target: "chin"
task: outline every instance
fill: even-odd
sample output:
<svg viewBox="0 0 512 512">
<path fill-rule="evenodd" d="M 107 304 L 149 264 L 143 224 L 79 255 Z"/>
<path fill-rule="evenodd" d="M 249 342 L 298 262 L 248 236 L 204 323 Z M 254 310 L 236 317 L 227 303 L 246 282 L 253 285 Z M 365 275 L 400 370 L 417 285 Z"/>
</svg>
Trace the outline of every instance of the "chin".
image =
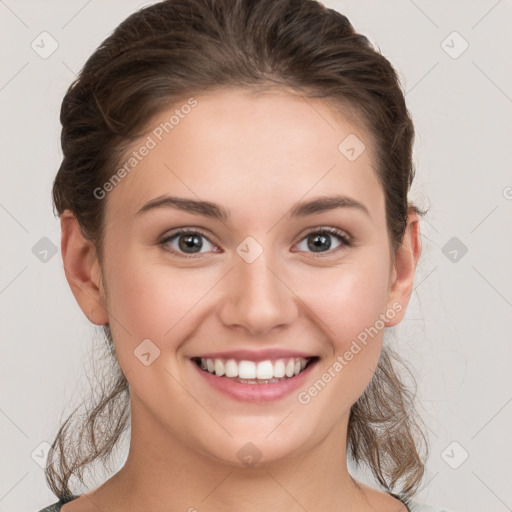
<svg viewBox="0 0 512 512">
<path fill-rule="evenodd" d="M 242 420 L 235 429 L 231 423 L 229 430 L 233 438 L 223 433 L 216 436 L 210 436 L 202 441 L 202 451 L 217 463 L 221 463 L 242 468 L 262 468 L 284 462 L 296 456 L 301 452 L 310 448 L 319 440 L 301 424 L 299 429 L 299 423 L 284 425 L 279 423 L 287 415 L 285 414 L 278 422 L 274 417 L 265 421 L 260 418 L 256 427 L 253 419 L 252 426 Z"/>
</svg>

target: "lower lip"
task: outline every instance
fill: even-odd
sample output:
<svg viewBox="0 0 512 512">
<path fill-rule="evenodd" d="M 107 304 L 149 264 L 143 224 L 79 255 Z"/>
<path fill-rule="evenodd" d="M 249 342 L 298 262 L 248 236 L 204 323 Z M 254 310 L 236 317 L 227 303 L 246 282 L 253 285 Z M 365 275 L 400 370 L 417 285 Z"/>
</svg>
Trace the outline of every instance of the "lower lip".
<svg viewBox="0 0 512 512">
<path fill-rule="evenodd" d="M 239 401 L 248 402 L 266 402 L 278 400 L 288 395 L 303 385 L 313 367 L 317 361 L 315 360 L 306 367 L 302 372 L 295 376 L 279 382 L 266 384 L 245 384 L 223 377 L 217 376 L 201 369 L 195 362 L 191 361 L 196 370 L 211 386 L 229 396 Z"/>
</svg>

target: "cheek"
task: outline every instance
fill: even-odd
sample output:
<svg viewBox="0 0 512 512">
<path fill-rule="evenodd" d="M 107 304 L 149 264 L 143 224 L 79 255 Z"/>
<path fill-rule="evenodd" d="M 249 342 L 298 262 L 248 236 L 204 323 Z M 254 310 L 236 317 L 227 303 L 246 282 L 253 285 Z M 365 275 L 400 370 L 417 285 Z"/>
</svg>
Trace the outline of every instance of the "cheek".
<svg viewBox="0 0 512 512">
<path fill-rule="evenodd" d="M 197 313 L 203 300 L 218 281 L 218 276 L 213 271 L 194 269 L 170 269 L 168 265 L 158 263 L 152 264 L 136 257 L 124 259 L 121 265 L 111 265 L 108 270 L 109 299 L 108 308 L 112 323 L 117 324 L 116 331 L 120 336 L 121 347 L 122 351 L 132 350 L 145 339 L 150 339 L 161 349 L 175 349 L 180 341 L 194 326 L 191 322 L 192 317 L 197 324 Z M 175 347 L 172 340 L 176 340 Z"/>
<path fill-rule="evenodd" d="M 324 361 L 320 371 L 325 380 L 334 384 L 329 386 L 329 392 L 325 394 L 323 400 L 337 404 L 331 413 L 336 414 L 350 407 L 361 395 L 371 379 L 380 357 L 385 324 L 381 316 L 386 313 L 389 276 L 388 261 L 376 262 L 380 260 L 370 259 L 364 261 L 360 259 L 324 273 L 316 273 L 314 278 L 303 283 L 301 294 L 309 308 L 313 311 L 317 326 L 321 326 L 326 343 L 325 351 L 329 354 Z"/>
<path fill-rule="evenodd" d="M 300 294 L 319 319 L 317 325 L 323 325 L 324 329 L 336 352 L 345 351 L 350 342 L 366 329 L 372 327 L 379 319 L 379 315 L 385 312 L 388 295 L 388 283 L 389 276 L 387 262 L 377 263 L 369 261 L 357 261 L 344 264 L 323 273 L 317 272 L 303 283 Z M 383 329 L 382 322 L 378 322 L 379 331 Z"/>
</svg>

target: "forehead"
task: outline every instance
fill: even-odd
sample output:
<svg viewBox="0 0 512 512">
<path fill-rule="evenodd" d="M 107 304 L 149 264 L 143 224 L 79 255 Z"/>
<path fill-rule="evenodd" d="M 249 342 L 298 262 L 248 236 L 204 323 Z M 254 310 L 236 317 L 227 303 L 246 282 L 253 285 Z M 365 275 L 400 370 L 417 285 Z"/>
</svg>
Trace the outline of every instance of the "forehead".
<svg viewBox="0 0 512 512">
<path fill-rule="evenodd" d="M 221 89 L 183 99 L 151 119 L 143 136 L 131 146 L 122 163 L 128 172 L 107 196 L 108 216 L 133 215 L 145 202 L 164 194 L 209 200 L 225 204 L 228 209 L 252 215 L 265 206 L 266 210 L 281 209 L 309 195 L 320 195 L 334 192 L 352 196 L 377 208 L 383 204 L 382 191 L 377 178 L 369 135 L 353 117 L 348 118 L 321 99 L 311 99 L 282 90 L 258 91 L 239 89 Z"/>
</svg>

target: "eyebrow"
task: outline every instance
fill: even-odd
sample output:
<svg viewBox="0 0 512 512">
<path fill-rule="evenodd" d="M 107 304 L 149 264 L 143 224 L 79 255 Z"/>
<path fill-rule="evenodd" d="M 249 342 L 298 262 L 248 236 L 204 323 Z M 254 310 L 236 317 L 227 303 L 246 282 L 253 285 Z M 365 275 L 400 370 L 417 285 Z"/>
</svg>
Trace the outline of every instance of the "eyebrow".
<svg viewBox="0 0 512 512">
<path fill-rule="evenodd" d="M 199 215 L 223 221 L 227 221 L 230 217 L 229 211 L 214 203 L 208 201 L 204 201 L 168 196 L 160 196 L 147 203 L 138 210 L 136 214 L 137 216 L 149 211 L 162 208 L 172 208 Z M 290 209 L 289 216 L 294 217 L 303 217 L 324 212 L 333 210 L 339 208 L 353 208 L 361 211 L 370 216 L 368 209 L 361 203 L 352 198 L 342 195 L 334 195 L 314 199 L 297 203 Z"/>
</svg>

